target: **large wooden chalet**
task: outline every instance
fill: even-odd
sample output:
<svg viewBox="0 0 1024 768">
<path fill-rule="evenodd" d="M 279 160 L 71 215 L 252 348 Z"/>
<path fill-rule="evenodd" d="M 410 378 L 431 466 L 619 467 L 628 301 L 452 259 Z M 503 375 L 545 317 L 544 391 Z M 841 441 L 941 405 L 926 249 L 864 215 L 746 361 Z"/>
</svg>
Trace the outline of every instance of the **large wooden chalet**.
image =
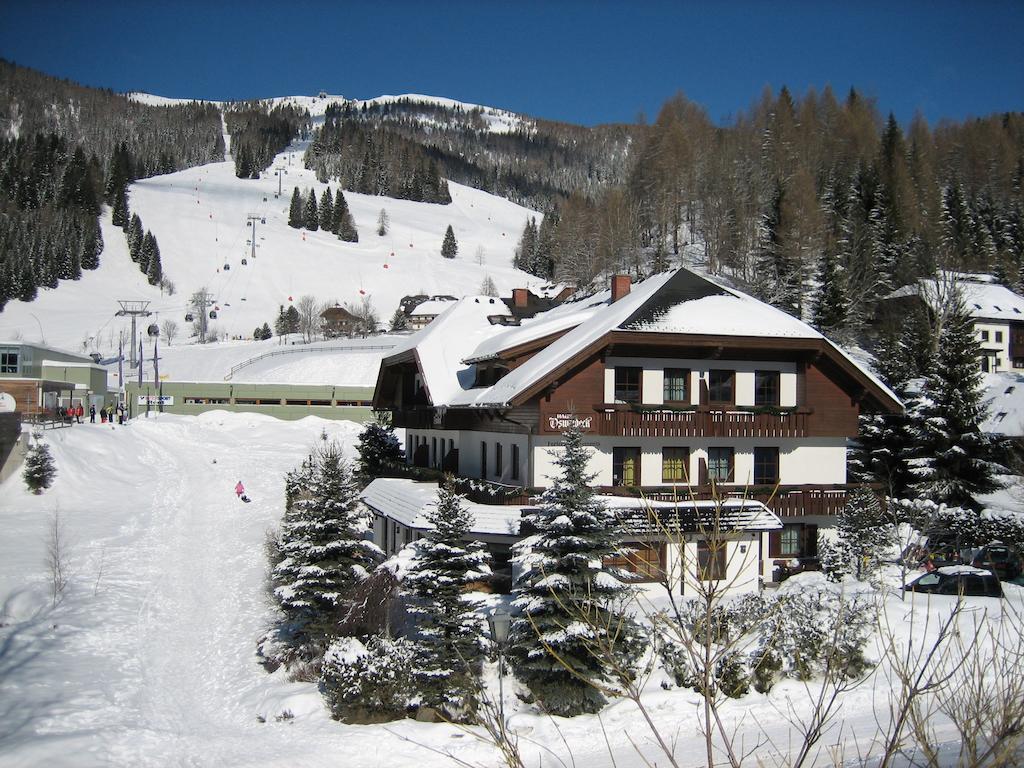
<svg viewBox="0 0 1024 768">
<path fill-rule="evenodd" d="M 805 323 L 751 297 L 681 268 L 631 285 L 629 277 L 615 276 L 610 291 L 565 303 L 511 327 L 501 300 L 473 296 L 459 301 L 413 340 L 412 346 L 382 361 L 373 407 L 392 411 L 395 426 L 406 429 L 407 462 L 522 491 L 505 496 L 510 503 L 525 504 L 550 482 L 563 431 L 572 423 L 581 427 L 592 450 L 590 468 L 602 493 L 624 497 L 711 499 L 714 493 L 760 500 L 784 522 L 784 528 L 760 535 L 757 569 L 770 580 L 774 559 L 815 558 L 818 525 L 830 525 L 845 502 L 847 440 L 856 436 L 861 410 L 899 411 L 902 406 L 896 396 L 842 350 Z M 667 555 L 654 544 L 639 556 L 655 561 Z"/>
</svg>

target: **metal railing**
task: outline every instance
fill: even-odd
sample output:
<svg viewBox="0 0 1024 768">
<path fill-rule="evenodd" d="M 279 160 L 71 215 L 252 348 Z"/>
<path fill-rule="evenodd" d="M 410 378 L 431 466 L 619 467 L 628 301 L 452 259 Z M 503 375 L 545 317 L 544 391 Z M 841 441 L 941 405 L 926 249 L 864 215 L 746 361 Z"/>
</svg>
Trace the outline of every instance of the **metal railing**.
<svg viewBox="0 0 1024 768">
<path fill-rule="evenodd" d="M 323 352 L 368 351 L 376 351 L 392 349 L 397 345 L 390 345 L 351 346 L 331 347 L 310 347 L 306 345 L 286 348 L 265 353 L 246 360 L 232 367 L 224 377 L 224 381 L 230 380 L 241 369 L 267 358 L 283 355 L 302 353 Z"/>
</svg>

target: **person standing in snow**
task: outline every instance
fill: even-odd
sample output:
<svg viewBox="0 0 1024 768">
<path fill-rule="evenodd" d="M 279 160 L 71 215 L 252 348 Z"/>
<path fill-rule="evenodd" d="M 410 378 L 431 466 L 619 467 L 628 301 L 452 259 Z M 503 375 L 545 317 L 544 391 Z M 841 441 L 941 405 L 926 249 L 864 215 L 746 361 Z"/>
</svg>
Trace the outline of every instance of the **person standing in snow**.
<svg viewBox="0 0 1024 768">
<path fill-rule="evenodd" d="M 239 498 L 243 497 L 245 493 L 245 488 L 240 479 L 236 485 L 234 489 L 237 497 Z"/>
<path fill-rule="evenodd" d="M 84 408 L 81 400 L 75 410 L 76 420 L 78 424 L 82 424 L 82 417 L 84 414 Z"/>
<path fill-rule="evenodd" d="M 90 421 L 91 425 L 95 423 L 96 412 L 96 408 L 94 404 L 91 404 L 89 409 Z"/>
</svg>

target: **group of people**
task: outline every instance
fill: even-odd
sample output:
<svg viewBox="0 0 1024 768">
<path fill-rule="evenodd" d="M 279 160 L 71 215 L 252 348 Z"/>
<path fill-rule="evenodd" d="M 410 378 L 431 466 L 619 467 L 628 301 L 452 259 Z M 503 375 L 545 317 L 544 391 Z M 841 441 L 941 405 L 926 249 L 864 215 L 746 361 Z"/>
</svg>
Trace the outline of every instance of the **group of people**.
<svg viewBox="0 0 1024 768">
<path fill-rule="evenodd" d="M 116 418 L 118 424 L 124 425 L 125 415 L 125 408 L 123 403 L 118 403 L 116 407 L 111 404 L 98 409 L 93 403 L 89 408 L 89 423 L 96 423 L 96 418 L 99 414 L 101 423 L 114 423 Z M 81 424 L 85 411 L 83 405 L 80 401 L 77 405 L 73 404 L 68 406 L 58 405 L 56 412 L 57 421 L 70 424 L 76 423 Z"/>
</svg>

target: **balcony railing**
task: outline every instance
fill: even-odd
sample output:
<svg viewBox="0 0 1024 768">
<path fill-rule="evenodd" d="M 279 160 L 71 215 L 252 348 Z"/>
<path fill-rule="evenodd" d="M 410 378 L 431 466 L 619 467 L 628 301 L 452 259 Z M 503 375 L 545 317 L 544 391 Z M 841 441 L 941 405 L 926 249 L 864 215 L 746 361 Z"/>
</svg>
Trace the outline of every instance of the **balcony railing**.
<svg viewBox="0 0 1024 768">
<path fill-rule="evenodd" d="M 598 415 L 598 433 L 607 436 L 642 437 L 719 437 L 794 438 L 805 437 L 807 433 L 809 410 L 778 411 L 714 410 L 704 408 L 692 410 L 606 410 Z"/>
<path fill-rule="evenodd" d="M 765 486 L 749 487 L 717 486 L 713 489 L 709 486 L 681 486 L 675 489 L 670 486 L 641 487 L 603 487 L 598 490 L 602 494 L 641 497 L 654 501 L 677 501 L 682 504 L 689 500 L 705 500 L 733 498 L 746 498 L 763 503 L 779 517 L 818 515 L 838 515 L 845 506 L 849 492 L 860 485 L 805 485 L 770 487 Z"/>
</svg>

